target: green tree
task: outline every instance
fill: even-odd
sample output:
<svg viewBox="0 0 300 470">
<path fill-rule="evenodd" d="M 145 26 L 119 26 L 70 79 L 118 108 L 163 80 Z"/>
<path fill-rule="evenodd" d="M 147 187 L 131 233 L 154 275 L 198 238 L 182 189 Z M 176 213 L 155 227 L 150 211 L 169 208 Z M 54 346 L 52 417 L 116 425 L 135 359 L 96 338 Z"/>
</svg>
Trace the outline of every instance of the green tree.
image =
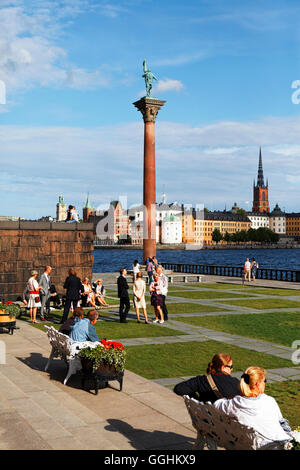
<svg viewBox="0 0 300 470">
<path fill-rule="evenodd" d="M 212 240 L 216 242 L 217 245 L 223 238 L 223 237 L 219 229 L 215 229 L 212 234 Z"/>
</svg>

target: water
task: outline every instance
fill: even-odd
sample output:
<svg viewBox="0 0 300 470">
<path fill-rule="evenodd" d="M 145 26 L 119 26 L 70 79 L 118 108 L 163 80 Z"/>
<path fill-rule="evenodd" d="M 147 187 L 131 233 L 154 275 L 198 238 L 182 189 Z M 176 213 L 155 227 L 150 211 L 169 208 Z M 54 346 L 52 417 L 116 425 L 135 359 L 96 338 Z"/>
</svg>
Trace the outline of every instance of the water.
<svg viewBox="0 0 300 470">
<path fill-rule="evenodd" d="M 157 250 L 157 258 L 159 262 L 198 264 L 208 264 L 224 266 L 243 266 L 246 258 L 255 258 L 261 268 L 300 269 L 300 249 L 235 249 L 230 250 L 201 250 L 197 251 L 181 250 Z M 107 249 L 97 249 L 93 251 L 94 257 L 94 261 L 93 272 L 103 273 L 106 272 L 117 272 L 122 267 L 128 269 L 132 269 L 133 260 L 137 259 L 141 264 L 143 257 L 143 250 Z"/>
</svg>

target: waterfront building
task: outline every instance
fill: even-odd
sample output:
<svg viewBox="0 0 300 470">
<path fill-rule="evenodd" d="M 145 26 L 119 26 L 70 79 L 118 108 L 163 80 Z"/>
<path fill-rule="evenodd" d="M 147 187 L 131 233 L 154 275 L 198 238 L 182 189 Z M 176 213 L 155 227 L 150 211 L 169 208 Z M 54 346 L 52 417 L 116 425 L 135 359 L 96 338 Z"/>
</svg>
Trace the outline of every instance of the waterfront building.
<svg viewBox="0 0 300 470">
<path fill-rule="evenodd" d="M 268 195 L 268 179 L 265 185 L 264 180 L 261 149 L 260 147 L 259 156 L 259 162 L 258 169 L 257 182 L 255 185 L 255 179 L 253 186 L 253 203 L 252 212 L 266 213 L 270 212 L 269 206 Z"/>
<path fill-rule="evenodd" d="M 251 226 L 251 222 L 248 217 L 226 211 L 220 212 L 222 211 L 206 212 L 205 211 L 201 213 L 197 212 L 195 220 L 195 231 L 196 235 L 195 240 L 196 244 L 212 245 L 216 243 L 212 240 L 212 236 L 215 229 L 218 229 L 223 237 L 226 233 L 231 234 L 244 230 L 248 231 Z"/>
<path fill-rule="evenodd" d="M 65 221 L 67 217 L 67 210 L 66 205 L 64 201 L 64 198 L 61 194 L 59 197 L 59 200 L 56 206 L 56 221 L 58 222 Z"/>
<path fill-rule="evenodd" d="M 185 209 L 182 213 L 182 242 L 186 244 L 195 244 L 195 239 L 196 235 L 195 228 L 195 223 L 196 213 L 194 209 L 188 209 L 190 210 Z"/>
<path fill-rule="evenodd" d="M 281 210 L 277 203 L 274 209 L 270 214 L 270 229 L 276 233 L 281 234 L 279 235 L 286 234 L 286 214 L 282 211 Z"/>
<path fill-rule="evenodd" d="M 161 223 L 161 244 L 178 244 L 182 243 L 182 221 L 181 217 L 179 217 L 173 215 L 164 218 Z"/>
<path fill-rule="evenodd" d="M 248 217 L 251 222 L 251 228 L 256 229 L 262 227 L 266 228 L 270 228 L 270 217 L 268 213 L 258 212 L 247 212 Z"/>
<path fill-rule="evenodd" d="M 300 235 L 300 213 L 286 213 L 286 235 L 288 236 L 299 237 Z"/>
</svg>

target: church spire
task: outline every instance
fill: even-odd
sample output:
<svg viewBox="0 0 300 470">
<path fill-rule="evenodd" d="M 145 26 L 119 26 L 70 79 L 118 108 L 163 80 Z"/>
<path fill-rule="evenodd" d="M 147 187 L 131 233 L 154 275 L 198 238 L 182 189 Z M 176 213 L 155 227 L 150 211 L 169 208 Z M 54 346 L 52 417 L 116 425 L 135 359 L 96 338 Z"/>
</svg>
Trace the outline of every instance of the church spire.
<svg viewBox="0 0 300 470">
<path fill-rule="evenodd" d="M 257 182 L 257 186 L 262 187 L 262 189 L 265 185 L 264 184 L 263 167 L 262 162 L 261 148 L 260 146 L 259 157 L 258 173 Z"/>
</svg>

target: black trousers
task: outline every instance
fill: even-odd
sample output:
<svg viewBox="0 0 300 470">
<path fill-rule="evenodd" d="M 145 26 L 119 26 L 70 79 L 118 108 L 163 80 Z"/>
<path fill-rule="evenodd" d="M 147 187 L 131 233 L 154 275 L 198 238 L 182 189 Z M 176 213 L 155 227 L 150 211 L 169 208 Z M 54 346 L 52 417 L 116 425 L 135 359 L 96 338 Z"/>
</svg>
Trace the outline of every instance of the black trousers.
<svg viewBox="0 0 300 470">
<path fill-rule="evenodd" d="M 78 299 L 75 300 L 71 299 L 66 299 L 66 302 L 65 302 L 63 315 L 61 321 L 61 323 L 63 323 L 67 320 L 69 313 L 71 305 L 72 303 L 73 305 L 73 311 L 77 307 Z"/>
<path fill-rule="evenodd" d="M 130 309 L 130 301 L 129 297 L 121 297 L 120 300 L 119 312 L 120 322 L 121 322 L 125 321 L 128 313 Z"/>
<path fill-rule="evenodd" d="M 167 307 L 165 303 L 166 297 L 165 295 L 162 295 L 163 302 L 162 303 L 162 309 L 164 320 L 165 321 L 169 320 L 168 319 L 168 312 Z"/>
</svg>

